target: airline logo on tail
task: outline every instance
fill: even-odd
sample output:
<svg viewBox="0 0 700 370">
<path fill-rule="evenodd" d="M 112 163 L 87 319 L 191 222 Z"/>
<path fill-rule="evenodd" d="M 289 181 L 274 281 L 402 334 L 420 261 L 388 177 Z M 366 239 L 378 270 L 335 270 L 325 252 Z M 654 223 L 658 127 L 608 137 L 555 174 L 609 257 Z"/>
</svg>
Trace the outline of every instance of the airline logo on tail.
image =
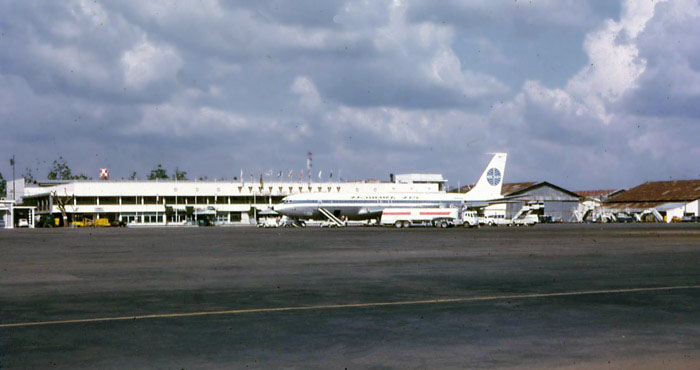
<svg viewBox="0 0 700 370">
<path fill-rule="evenodd" d="M 507 156 L 507 153 L 494 153 L 493 157 L 476 184 L 465 196 L 464 200 L 471 201 L 486 201 L 501 198 L 502 181 L 505 173 L 505 168 Z"/>
<path fill-rule="evenodd" d="M 487 179 L 489 184 L 493 186 L 495 186 L 499 184 L 501 180 L 501 175 L 500 171 L 496 168 L 492 168 L 488 170 L 487 175 Z"/>
</svg>

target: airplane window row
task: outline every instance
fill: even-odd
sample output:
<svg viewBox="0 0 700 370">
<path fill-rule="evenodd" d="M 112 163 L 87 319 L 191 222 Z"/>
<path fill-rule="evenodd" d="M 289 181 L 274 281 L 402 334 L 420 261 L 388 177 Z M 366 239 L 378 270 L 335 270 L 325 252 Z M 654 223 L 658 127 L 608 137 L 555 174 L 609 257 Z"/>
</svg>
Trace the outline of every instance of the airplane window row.
<svg viewBox="0 0 700 370">
<path fill-rule="evenodd" d="M 362 200 L 324 200 L 320 201 L 300 200 L 284 200 L 283 203 L 288 204 L 352 204 L 359 203 L 363 204 L 368 203 L 392 203 L 415 204 L 461 204 L 461 201 L 428 200 L 390 200 L 364 199 Z"/>
</svg>

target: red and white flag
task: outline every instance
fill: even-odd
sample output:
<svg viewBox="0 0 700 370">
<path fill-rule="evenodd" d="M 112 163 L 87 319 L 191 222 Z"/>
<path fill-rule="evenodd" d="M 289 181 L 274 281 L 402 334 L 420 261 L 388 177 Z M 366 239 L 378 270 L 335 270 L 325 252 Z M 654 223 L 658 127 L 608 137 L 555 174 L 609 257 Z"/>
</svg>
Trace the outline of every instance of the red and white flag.
<svg viewBox="0 0 700 370">
<path fill-rule="evenodd" d="M 107 168 L 101 168 L 100 171 L 100 179 L 107 180 L 108 180 L 109 176 L 109 172 Z"/>
</svg>

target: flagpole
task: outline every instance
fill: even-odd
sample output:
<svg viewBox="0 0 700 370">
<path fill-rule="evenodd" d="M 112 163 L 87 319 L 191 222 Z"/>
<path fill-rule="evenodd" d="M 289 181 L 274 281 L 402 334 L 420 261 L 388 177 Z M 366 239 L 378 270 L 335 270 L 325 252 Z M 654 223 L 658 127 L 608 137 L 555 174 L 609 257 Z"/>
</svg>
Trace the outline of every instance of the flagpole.
<svg viewBox="0 0 700 370">
<path fill-rule="evenodd" d="M 11 159 L 12 170 L 13 186 L 13 195 L 12 199 L 15 200 L 16 198 L 15 179 L 15 156 L 14 153 Z"/>
</svg>

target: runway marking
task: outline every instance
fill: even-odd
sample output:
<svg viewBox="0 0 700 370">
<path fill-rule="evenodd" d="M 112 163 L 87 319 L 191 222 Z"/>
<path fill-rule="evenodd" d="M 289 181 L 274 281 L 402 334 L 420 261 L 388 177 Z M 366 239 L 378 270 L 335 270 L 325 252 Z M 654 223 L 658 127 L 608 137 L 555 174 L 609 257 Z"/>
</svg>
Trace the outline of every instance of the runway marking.
<svg viewBox="0 0 700 370">
<path fill-rule="evenodd" d="M 376 307 L 451 303 L 475 302 L 505 300 L 575 296 L 603 294 L 617 294 L 642 292 L 694 289 L 700 289 L 700 285 L 687 285 L 683 286 L 673 286 L 638 288 L 616 289 L 548 293 L 535 293 L 471 297 L 447 298 L 406 301 L 354 303 L 306 306 L 273 307 L 269 308 L 236 309 L 228 310 L 173 313 L 93 318 L 62 320 L 15 323 L 0 324 L 0 328 L 39 326 L 65 324 L 136 320 L 163 318 L 175 318 L 214 315 L 233 315 L 255 313 L 280 312 L 312 310 Z"/>
</svg>

